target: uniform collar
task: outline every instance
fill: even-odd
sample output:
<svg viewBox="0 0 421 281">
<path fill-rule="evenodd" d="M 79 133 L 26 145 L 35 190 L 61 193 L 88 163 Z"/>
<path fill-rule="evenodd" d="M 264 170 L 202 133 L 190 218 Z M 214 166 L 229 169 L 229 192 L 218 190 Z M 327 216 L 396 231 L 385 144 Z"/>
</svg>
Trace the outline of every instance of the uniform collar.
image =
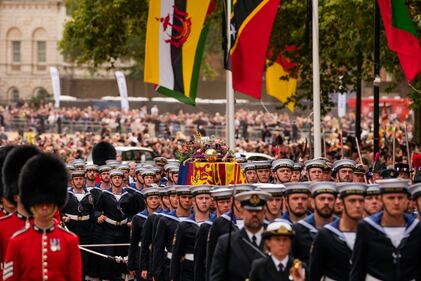
<svg viewBox="0 0 421 281">
<path fill-rule="evenodd" d="M 383 226 L 381 224 L 381 219 L 384 213 L 384 211 L 375 214 L 371 216 L 364 219 L 367 223 L 381 232 L 387 235 L 385 231 Z M 412 216 L 408 214 L 404 214 L 405 226 L 404 225 L 405 228 L 404 237 L 408 237 L 410 234 L 415 228 L 418 225 L 419 221 L 417 218 Z"/>
<path fill-rule="evenodd" d="M 27 217 L 17 211 L 15 213 L 18 218 L 22 220 L 26 220 L 25 221 L 29 219 L 29 217 Z"/>
<path fill-rule="evenodd" d="M 52 226 L 46 229 L 43 229 L 39 227 L 34 224 L 33 225 L 33 229 L 37 232 L 42 234 L 46 234 L 50 233 L 55 230 L 56 226 L 55 222 Z"/>
</svg>

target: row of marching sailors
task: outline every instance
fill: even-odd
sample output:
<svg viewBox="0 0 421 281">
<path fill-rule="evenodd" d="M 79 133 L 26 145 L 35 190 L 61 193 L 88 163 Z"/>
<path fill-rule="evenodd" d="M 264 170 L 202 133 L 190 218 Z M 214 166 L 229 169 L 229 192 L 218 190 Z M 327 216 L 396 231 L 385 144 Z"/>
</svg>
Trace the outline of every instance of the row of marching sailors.
<svg viewBox="0 0 421 281">
<path fill-rule="evenodd" d="M 380 180 L 377 187 L 358 183 L 306 182 L 285 184 L 285 197 L 300 194 L 310 197 L 312 212 L 294 224 L 286 219 L 267 217 L 269 203 L 283 192 L 279 185 L 263 185 L 259 186 L 241 185 L 211 189 L 207 186 L 168 188 L 164 197 L 173 194 L 178 198 L 178 207 L 170 212 L 161 210 L 158 203 L 163 197 L 162 191 L 155 189 L 145 190 L 146 210 L 133 217 L 129 264 L 129 271 L 140 280 L 208 280 L 212 281 L 233 280 L 365 280 L 421 280 L 421 228 L 417 216 L 407 211 L 410 192 L 417 207 L 421 201 L 421 184 L 409 186 L 409 182 L 401 179 Z M 366 196 L 375 196 L 383 206 L 369 214 L 363 205 Z M 337 197 L 342 201 L 343 211 L 337 215 L 333 214 Z M 295 267 L 294 259 L 300 260 L 298 267 L 305 269 L 302 274 L 290 274 Z M 266 239 L 276 235 L 289 237 L 278 243 L 276 239 Z M 211 196 L 214 201 L 216 212 L 211 214 Z M 231 208 L 233 192 L 235 197 L 232 213 Z M 271 253 L 267 257 L 265 251 Z M 281 251 L 284 255 L 277 256 Z"/>
</svg>

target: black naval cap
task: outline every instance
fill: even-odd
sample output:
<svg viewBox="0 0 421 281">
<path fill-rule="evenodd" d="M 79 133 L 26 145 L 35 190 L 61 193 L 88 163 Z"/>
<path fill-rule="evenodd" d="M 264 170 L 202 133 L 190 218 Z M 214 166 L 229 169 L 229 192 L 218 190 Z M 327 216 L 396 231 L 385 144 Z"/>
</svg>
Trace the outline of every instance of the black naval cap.
<svg viewBox="0 0 421 281">
<path fill-rule="evenodd" d="M 399 176 L 399 172 L 398 172 L 394 169 L 386 169 L 382 171 L 381 170 L 380 176 L 384 179 L 394 179 L 398 177 Z"/>
<path fill-rule="evenodd" d="M 396 163 L 394 167 L 395 170 L 399 173 L 405 173 L 410 174 L 410 169 L 409 164 L 405 163 Z"/>
</svg>

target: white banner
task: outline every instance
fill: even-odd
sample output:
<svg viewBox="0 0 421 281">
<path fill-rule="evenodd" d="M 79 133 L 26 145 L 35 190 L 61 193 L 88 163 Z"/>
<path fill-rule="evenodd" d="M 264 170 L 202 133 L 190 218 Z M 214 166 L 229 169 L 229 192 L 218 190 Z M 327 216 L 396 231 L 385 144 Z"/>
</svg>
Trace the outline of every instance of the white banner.
<svg viewBox="0 0 421 281">
<path fill-rule="evenodd" d="M 60 99 L 61 93 L 60 80 L 59 73 L 56 67 L 50 67 L 50 74 L 52 82 L 52 86 L 55 104 L 55 107 L 58 108 L 60 107 Z"/>
<path fill-rule="evenodd" d="M 347 99 L 346 97 L 346 93 L 338 93 L 338 116 L 341 117 L 345 117 L 346 113 L 346 103 Z"/>
<path fill-rule="evenodd" d="M 120 71 L 116 71 L 115 74 L 117 80 L 119 92 L 120 94 L 121 103 L 121 107 L 122 111 L 126 111 L 126 113 L 129 109 L 128 95 L 127 91 L 127 87 L 124 73 Z"/>
</svg>

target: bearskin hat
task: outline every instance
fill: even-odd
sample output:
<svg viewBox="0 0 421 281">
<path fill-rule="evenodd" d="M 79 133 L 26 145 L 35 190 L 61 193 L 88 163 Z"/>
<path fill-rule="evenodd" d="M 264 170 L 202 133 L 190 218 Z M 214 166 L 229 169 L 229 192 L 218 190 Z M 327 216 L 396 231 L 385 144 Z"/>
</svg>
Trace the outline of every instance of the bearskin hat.
<svg viewBox="0 0 421 281">
<path fill-rule="evenodd" d="M 2 170 L 2 176 L 4 197 L 11 203 L 17 204 L 13 197 L 19 193 L 18 186 L 18 182 L 20 173 L 22 168 L 29 159 L 38 154 L 42 152 L 36 147 L 31 145 L 22 145 L 14 148 L 9 152 L 5 160 Z"/>
<path fill-rule="evenodd" d="M 29 159 L 22 169 L 19 180 L 19 192 L 20 198 L 26 210 L 31 214 L 31 207 L 37 204 L 55 204 L 60 208 L 65 205 L 67 197 L 67 190 L 68 176 L 65 165 L 60 159 L 53 155 L 43 153 Z"/>
<path fill-rule="evenodd" d="M 93 147 L 92 154 L 93 163 L 99 166 L 104 165 L 105 165 L 106 160 L 115 159 L 116 159 L 116 151 L 113 145 L 108 142 L 103 141 L 98 143 Z"/>
<path fill-rule="evenodd" d="M 0 147 L 0 197 L 4 196 L 3 195 L 3 182 L 2 175 L 1 171 L 4 164 L 6 158 L 8 154 L 15 146 L 13 145 L 6 145 L 8 146 L 4 146 Z"/>
</svg>

